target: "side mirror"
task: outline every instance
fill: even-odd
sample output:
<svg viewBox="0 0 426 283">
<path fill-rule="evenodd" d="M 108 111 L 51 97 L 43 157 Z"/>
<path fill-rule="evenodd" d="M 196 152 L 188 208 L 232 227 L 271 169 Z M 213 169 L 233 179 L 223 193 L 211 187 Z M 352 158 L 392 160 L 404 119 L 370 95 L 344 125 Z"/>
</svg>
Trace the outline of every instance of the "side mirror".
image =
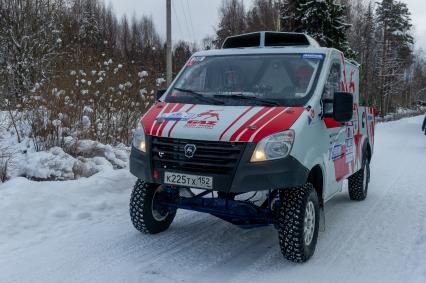
<svg viewBox="0 0 426 283">
<path fill-rule="evenodd" d="M 164 94 L 167 90 L 168 89 L 161 89 L 157 91 L 156 96 L 156 100 L 159 100 Z"/>
<path fill-rule="evenodd" d="M 352 93 L 344 92 L 337 92 L 334 94 L 333 105 L 333 119 L 338 122 L 345 123 L 343 122 L 348 122 L 352 119 L 353 115 L 353 95 Z"/>
</svg>

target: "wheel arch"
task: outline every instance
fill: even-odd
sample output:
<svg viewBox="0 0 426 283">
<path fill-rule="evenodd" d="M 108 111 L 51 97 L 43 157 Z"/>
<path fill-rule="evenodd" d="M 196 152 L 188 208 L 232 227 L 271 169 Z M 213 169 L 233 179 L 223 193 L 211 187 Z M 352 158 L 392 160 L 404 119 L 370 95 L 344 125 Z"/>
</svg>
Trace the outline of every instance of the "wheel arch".
<svg viewBox="0 0 426 283">
<path fill-rule="evenodd" d="M 324 184 L 325 182 L 324 175 L 322 167 L 318 164 L 317 164 L 310 170 L 307 181 L 313 185 L 317 193 L 319 201 L 321 207 L 323 207 L 324 203 Z"/>
</svg>

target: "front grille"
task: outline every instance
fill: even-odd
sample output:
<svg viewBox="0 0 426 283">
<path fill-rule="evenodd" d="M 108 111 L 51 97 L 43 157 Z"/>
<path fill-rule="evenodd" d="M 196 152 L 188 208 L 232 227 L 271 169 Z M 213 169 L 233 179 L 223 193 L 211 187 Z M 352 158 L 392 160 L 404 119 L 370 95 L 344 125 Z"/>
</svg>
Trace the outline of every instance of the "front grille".
<svg viewBox="0 0 426 283">
<path fill-rule="evenodd" d="M 219 142 L 178 139 L 152 137 L 152 160 L 154 168 L 170 169 L 200 173 L 216 174 L 229 175 L 233 174 L 244 150 L 245 144 L 241 143 Z M 188 144 L 194 144 L 197 148 L 193 157 L 188 159 L 185 155 L 184 148 Z"/>
</svg>

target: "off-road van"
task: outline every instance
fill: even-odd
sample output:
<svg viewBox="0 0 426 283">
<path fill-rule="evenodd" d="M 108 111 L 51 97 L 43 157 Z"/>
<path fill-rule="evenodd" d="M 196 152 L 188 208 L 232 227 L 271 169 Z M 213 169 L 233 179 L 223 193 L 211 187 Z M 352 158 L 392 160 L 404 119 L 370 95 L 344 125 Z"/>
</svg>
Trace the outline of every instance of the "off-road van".
<svg viewBox="0 0 426 283">
<path fill-rule="evenodd" d="M 286 258 L 295 262 L 304 262 L 313 255 L 317 241 L 320 220 L 325 203 L 341 190 L 347 178 L 350 199 L 360 201 L 366 198 L 370 174 L 369 165 L 373 153 L 375 120 L 373 108 L 359 106 L 359 65 L 345 58 L 342 52 L 329 48 L 322 48 L 308 35 L 295 33 L 258 32 L 231 37 L 224 42 L 222 49 L 197 52 L 192 56 L 167 90 L 158 96 L 158 100 L 142 118 L 135 133 L 131 152 L 130 171 L 138 178 L 130 199 L 130 214 L 133 225 L 138 231 L 154 234 L 166 230 L 171 224 L 178 208 L 207 213 L 244 228 L 273 225 L 277 228 L 281 251 Z"/>
</svg>

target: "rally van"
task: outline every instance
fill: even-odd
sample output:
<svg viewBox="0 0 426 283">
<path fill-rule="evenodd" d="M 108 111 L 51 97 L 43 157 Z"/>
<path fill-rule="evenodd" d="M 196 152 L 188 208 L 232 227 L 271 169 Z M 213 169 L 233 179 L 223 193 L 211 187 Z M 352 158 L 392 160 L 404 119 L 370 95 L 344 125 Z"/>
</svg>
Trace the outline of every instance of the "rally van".
<svg viewBox="0 0 426 283">
<path fill-rule="evenodd" d="M 350 199 L 360 201 L 366 199 L 370 173 L 369 165 L 373 153 L 375 120 L 374 108 L 360 106 L 359 67 L 357 63 L 346 59 L 341 51 L 331 48 L 323 48 L 308 35 L 297 33 L 257 32 L 227 38 L 221 49 L 197 52 L 192 56 L 167 90 L 159 93 L 156 102 L 142 118 L 135 132 L 130 160 L 130 172 L 138 178 L 131 195 L 130 214 L 134 227 L 141 232 L 153 234 L 166 230 L 171 224 L 178 208 L 207 213 L 244 228 L 272 225 L 277 229 L 282 254 L 290 261 L 305 262 L 313 255 L 316 246 L 320 222 L 324 215 L 323 211 L 325 203 L 342 190 L 346 178 Z"/>
</svg>

